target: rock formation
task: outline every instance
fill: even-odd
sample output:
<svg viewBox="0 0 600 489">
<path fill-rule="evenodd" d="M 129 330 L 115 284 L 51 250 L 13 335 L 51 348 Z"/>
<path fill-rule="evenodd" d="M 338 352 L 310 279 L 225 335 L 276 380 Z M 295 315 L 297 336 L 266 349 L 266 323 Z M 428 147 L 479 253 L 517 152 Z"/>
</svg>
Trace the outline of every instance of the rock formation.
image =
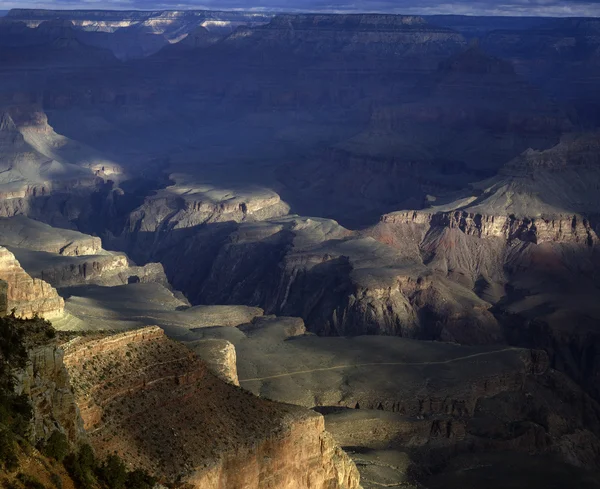
<svg viewBox="0 0 600 489">
<path fill-rule="evenodd" d="M 420 342 L 399 338 L 365 336 L 354 338 L 322 338 L 304 335 L 303 325 L 297 319 L 266 317 L 236 328 L 203 328 L 193 330 L 196 336 L 229 341 L 236 346 L 239 379 L 241 386 L 265 397 L 307 406 L 313 406 L 326 415 L 326 423 L 338 443 L 347 448 L 365 478 L 365 488 L 373 480 L 384 483 L 391 474 L 382 467 L 394 467 L 404 453 L 402 481 L 413 483 L 432 471 L 439 471 L 458 454 L 518 451 L 523 453 L 556 456 L 557 463 L 596 468 L 595 454 L 599 444 L 600 406 L 563 374 L 551 369 L 548 356 L 542 351 L 505 347 L 466 347 L 453 344 Z M 389 458 L 394 459 L 394 464 L 384 463 Z M 196 341 L 187 345 L 195 350 Z"/>
<path fill-rule="evenodd" d="M 288 214 L 289 208 L 275 192 L 262 188 L 247 188 L 239 190 L 215 187 L 210 185 L 195 184 L 183 175 L 175 175 L 171 177 L 182 182 L 158 192 L 146 200 L 142 206 L 131 213 L 122 235 L 113 241 L 113 245 L 126 250 L 136 260 L 143 262 L 156 260 L 164 254 L 164 250 L 173 247 L 200 226 L 206 224 L 263 220 Z"/>
<path fill-rule="evenodd" d="M 236 351 L 234 345 L 226 340 L 212 339 L 195 341 L 192 348 L 207 365 L 210 370 L 221 379 L 234 385 L 239 386 L 239 381 L 237 371 L 237 364 Z"/>
<path fill-rule="evenodd" d="M 250 29 L 240 29 L 224 41 L 229 44 L 238 44 L 247 49 L 289 50 L 297 54 L 306 54 L 310 51 L 328 56 L 334 53 L 362 55 L 370 54 L 378 59 L 386 55 L 395 58 L 411 58 L 416 60 L 422 55 L 421 65 L 431 60 L 431 55 L 443 56 L 453 52 L 466 44 L 462 36 L 451 30 L 429 25 L 422 17 L 410 16 L 368 14 L 354 15 L 303 14 L 296 15 L 278 15 L 268 24 Z"/>
<path fill-rule="evenodd" d="M 11 24 L 23 23 L 30 28 L 37 28 L 50 21 L 69 22 L 74 29 L 76 38 L 91 46 L 109 49 L 120 59 L 140 58 L 154 54 L 162 48 L 180 40 L 200 27 L 209 29 L 213 35 L 223 36 L 229 34 L 239 26 L 253 26 L 269 22 L 272 16 L 267 14 L 226 11 L 187 10 L 181 11 L 102 11 L 86 10 L 76 11 L 31 9 L 12 9 L 4 20 Z"/>
<path fill-rule="evenodd" d="M 95 284 L 108 286 L 121 285 L 131 282 L 157 282 L 169 287 L 161 264 L 151 263 L 141 267 L 134 265 L 127 256 L 121 253 L 108 252 L 103 249 L 100 238 L 87 235 L 75 231 L 55 228 L 41 222 L 30 219 L 24 216 L 16 216 L 11 218 L 0 218 L 0 245 L 7 247 L 15 256 L 28 274 L 34 278 L 38 278 L 57 288 L 88 284 Z"/>
<path fill-rule="evenodd" d="M 190 350 L 167 339 L 159 328 L 153 327 L 104 338 L 76 338 L 65 345 L 65 358 L 81 413 L 92 444 L 100 454 L 118 452 L 126 462 L 161 474 L 168 480 L 180 480 L 202 489 L 268 488 L 339 489 L 358 489 L 360 485 L 357 469 L 325 431 L 323 417 L 300 408 L 259 399 L 220 380 L 207 371 L 206 367 Z"/>
<path fill-rule="evenodd" d="M 67 256 L 94 255 L 102 250 L 101 238 L 89 236 L 73 230 L 54 228 L 44 223 L 20 215 L 12 218 L 0 218 L 0 243 L 4 246 L 27 249 L 33 251 L 40 251 Z"/>
<path fill-rule="evenodd" d="M 31 440 L 34 445 L 49 438 L 53 431 L 58 429 L 66 435 L 69 442 L 73 446 L 77 446 L 87 438 L 71 386 L 69 375 L 64 363 L 64 351 L 55 343 L 31 348 L 28 352 L 29 359 L 24 369 L 16 372 L 16 381 L 15 390 L 18 395 L 27 395 L 33 408 L 33 418 L 31 422 Z"/>
<path fill-rule="evenodd" d="M 220 304 L 243 304 L 262 307 L 269 314 L 303 317 L 310 331 L 322 334 L 394 334 L 418 338 L 459 340 L 470 343 L 493 342 L 503 337 L 498 325 L 488 310 L 491 305 L 477 297 L 472 291 L 432 273 L 424 266 L 417 251 L 413 257 L 409 248 L 403 255 L 371 238 L 363 238 L 329 220 L 290 216 L 257 223 L 249 222 L 223 228 L 216 237 L 209 229 L 192 234 L 179 246 L 166 251 L 161 259 L 176 288 L 185 291 L 193 302 Z M 208 251 L 203 259 L 194 252 L 200 247 Z"/>
<path fill-rule="evenodd" d="M 4 247 L 0 247 L 0 278 L 6 282 L 8 287 L 8 311 L 15 310 L 15 314 L 20 317 L 30 318 L 36 315 L 49 319 L 61 317 L 64 310 L 64 302 L 53 287 L 42 280 L 33 278 L 23 270 L 13 254 Z"/>
</svg>

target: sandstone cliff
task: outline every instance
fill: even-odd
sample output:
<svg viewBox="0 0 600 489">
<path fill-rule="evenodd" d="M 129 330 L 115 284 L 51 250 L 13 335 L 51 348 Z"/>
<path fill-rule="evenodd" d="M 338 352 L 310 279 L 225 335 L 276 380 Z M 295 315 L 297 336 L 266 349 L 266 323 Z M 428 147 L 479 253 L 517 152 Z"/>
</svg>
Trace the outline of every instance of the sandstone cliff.
<svg viewBox="0 0 600 489">
<path fill-rule="evenodd" d="M 0 278 L 8 283 L 8 311 L 14 309 L 17 316 L 28 318 L 38 315 L 47 319 L 51 319 L 62 316 L 64 309 L 64 301 L 50 285 L 42 280 L 33 278 L 24 271 L 12 253 L 0 246 Z"/>
<path fill-rule="evenodd" d="M 203 489 L 269 488 L 336 489 L 356 489 L 360 487 L 357 469 L 324 430 L 323 417 L 300 408 L 259 399 L 216 378 L 189 349 L 167 339 L 159 328 L 153 327 L 104 338 L 77 338 L 65 345 L 65 361 L 72 379 L 75 394 L 91 443 L 100 454 L 117 452 L 130 464 L 161 474 L 168 480 L 178 479 Z"/>
</svg>

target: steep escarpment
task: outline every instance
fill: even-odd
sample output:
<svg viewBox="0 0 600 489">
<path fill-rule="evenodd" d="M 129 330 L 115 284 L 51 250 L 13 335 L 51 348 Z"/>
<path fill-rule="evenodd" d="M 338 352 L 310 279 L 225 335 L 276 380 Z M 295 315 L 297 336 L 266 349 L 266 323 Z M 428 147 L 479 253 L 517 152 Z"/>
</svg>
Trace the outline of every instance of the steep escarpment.
<svg viewBox="0 0 600 489">
<path fill-rule="evenodd" d="M 53 287 L 43 280 L 33 278 L 25 272 L 13 254 L 4 247 L 0 247 L 0 278 L 7 283 L 7 306 L 9 311 L 14 309 L 17 316 L 28 318 L 38 315 L 48 319 L 62 316 L 64 309 L 64 302 Z"/>
<path fill-rule="evenodd" d="M 57 288 L 88 284 L 95 284 L 108 286 L 121 285 L 133 282 L 157 282 L 169 287 L 162 265 L 155 263 L 150 263 L 143 266 L 136 266 L 125 254 L 104 251 L 100 238 L 87 235 L 76 231 L 54 228 L 41 222 L 22 216 L 16 216 L 11 218 L 0 218 L 0 245 L 6 247 L 16 258 L 24 269 L 31 277 L 42 280 Z"/>
<path fill-rule="evenodd" d="M 431 26 L 421 17 L 413 16 L 365 14 L 351 15 L 307 14 L 287 15 L 277 15 L 269 24 L 249 30 L 239 30 L 225 41 L 230 44 L 238 43 L 251 49 L 266 48 L 284 49 L 290 48 L 297 53 L 306 53 L 310 50 L 320 53 L 343 53 L 365 54 L 370 53 L 378 57 L 387 54 L 394 57 L 417 57 L 424 54 L 442 56 L 455 51 L 466 43 L 461 35 L 448 29 Z"/>
<path fill-rule="evenodd" d="M 420 262 L 419 255 L 401 254 L 371 238 L 361 237 L 338 225 L 335 221 L 290 216 L 256 223 L 243 223 L 223 229 L 219 240 L 209 229 L 192 234 L 180 246 L 167 251 L 162 259 L 175 287 L 186 292 L 193 303 L 218 304 L 242 304 L 261 307 L 269 314 L 303 317 L 310 331 L 322 334 L 390 334 L 429 339 L 461 339 L 467 342 L 490 342 L 502 336 L 495 320 L 488 310 L 490 305 L 478 298 L 473 292 L 433 274 Z M 198 259 L 195 251 L 199 248 L 207 249 L 206 257 Z"/>
<path fill-rule="evenodd" d="M 510 62 L 488 55 L 475 45 L 440 60 L 436 68 L 403 91 L 413 95 L 406 98 L 395 95 L 372 104 L 369 122 L 351 137 L 309 157 L 296 158 L 278 170 L 278 178 L 292 190 L 301 212 L 311 215 L 330 216 L 351 227 L 363 227 L 375 221 L 377 212 L 381 214 L 398 208 L 417 209 L 427 206 L 429 196 L 451 194 L 464 188 L 471 182 L 487 177 L 529 148 L 541 150 L 554 146 L 564 131 L 568 131 L 573 125 L 565 112 L 517 74 Z"/>
<path fill-rule="evenodd" d="M 495 313 L 505 325 L 509 342 L 545 349 L 550 356 L 552 365 L 570 376 L 597 399 L 599 394 L 594 385 L 598 370 L 591 358 L 598 342 L 598 331 L 593 325 L 599 316 L 594 299 L 598 292 L 597 270 L 600 265 L 598 250 L 597 200 L 593 196 L 597 191 L 598 180 L 597 134 L 568 134 L 557 146 L 545 151 L 528 150 L 505 166 L 497 177 L 473 186 L 475 191 L 462 199 L 424 211 L 398 212 L 386 215 L 368 234 L 401 250 L 411 246 L 420 253 L 426 267 L 472 289 L 482 298 L 495 304 Z"/>
<path fill-rule="evenodd" d="M 573 382 L 551 368 L 549 358 L 543 351 L 506 347 L 468 347 L 436 342 L 421 342 L 400 338 L 364 336 L 355 338 L 328 338 L 303 335 L 302 323 L 292 318 L 263 317 L 237 328 L 222 327 L 195 329 L 195 335 L 233 343 L 236 347 L 239 380 L 242 386 L 261 396 L 307 406 L 314 406 L 326 415 L 326 422 L 339 443 L 349 448 L 364 477 L 366 488 L 380 470 L 381 483 L 385 482 L 385 471 L 376 462 L 386 460 L 383 451 L 393 458 L 404 452 L 406 458 L 403 472 L 407 483 L 412 483 L 433 472 L 444 471 L 447 463 L 459 454 L 519 452 L 523 454 L 553 455 L 562 463 L 591 468 L 599 446 L 600 406 Z M 196 350 L 197 341 L 188 344 Z"/>
<path fill-rule="evenodd" d="M 268 189 L 258 188 L 229 189 L 191 182 L 182 175 L 173 176 L 179 183 L 157 192 L 154 196 L 147 198 L 143 205 L 131 213 L 122 234 L 110 241 L 112 245 L 127 251 L 135 260 L 143 263 L 151 260 L 159 261 L 167 251 L 206 224 L 221 224 L 224 228 L 230 222 L 256 221 L 285 215 L 289 212 L 289 208 L 276 193 Z"/>
<path fill-rule="evenodd" d="M 69 442 L 75 447 L 86 440 L 86 435 L 71 386 L 69 375 L 64 363 L 64 351 L 53 341 L 47 345 L 36 346 L 28 349 L 28 358 L 24 368 L 16 372 L 15 391 L 17 395 L 26 395 L 31 403 L 33 416 L 30 429 L 31 440 L 34 445 L 47 440 L 55 430 L 59 430 L 66 435 Z"/>
<path fill-rule="evenodd" d="M 0 195 L 2 199 L 0 207 L 0 216 L 5 217 L 25 215 L 50 223 L 55 223 L 67 228 L 73 227 L 72 222 L 89 216 L 92 211 L 91 197 L 94 193 L 110 187 L 118 180 L 122 170 L 118 164 L 95 150 L 56 133 L 47 123 L 46 115 L 34 107 L 26 105 L 3 112 L 0 123 L 0 154 L 2 154 L 2 176 L 0 180 Z"/>
<path fill-rule="evenodd" d="M 163 474 L 166 479 L 186 481 L 198 488 L 276 487 L 329 488 L 360 488 L 356 468 L 325 432 L 322 417 L 303 409 L 262 400 L 217 379 L 193 353 L 183 346 L 166 339 L 161 329 L 154 327 L 105 338 L 77 338 L 65 345 L 65 360 L 71 376 L 75 394 L 92 444 L 100 454 L 117 451 L 129 463 Z"/>
<path fill-rule="evenodd" d="M 0 486 L 20 488 L 30 486 L 35 483 L 56 484 L 69 488 L 74 487 L 63 466 L 51 459 L 59 453 L 52 449 L 46 450 L 58 439 L 60 443 L 61 457 L 87 440 L 70 385 L 61 350 L 56 339 L 56 333 L 49 323 L 41 319 L 20 319 L 12 315 L 0 317 L 0 356 L 2 363 L 0 370 L 0 394 L 2 409 L 2 419 L 0 425 L 2 448 L 0 459 Z"/>
<path fill-rule="evenodd" d="M 76 38 L 89 45 L 110 50 L 120 59 L 142 58 L 153 54 L 169 44 L 180 40 L 200 26 L 209 28 L 213 34 L 224 36 L 229 34 L 239 26 L 254 26 L 269 22 L 272 16 L 268 14 L 227 11 L 186 10 L 174 11 L 146 11 L 70 10 L 12 9 L 5 18 L 6 23 L 15 24 L 22 23 L 32 30 L 50 21 L 69 22 L 74 29 Z"/>
</svg>

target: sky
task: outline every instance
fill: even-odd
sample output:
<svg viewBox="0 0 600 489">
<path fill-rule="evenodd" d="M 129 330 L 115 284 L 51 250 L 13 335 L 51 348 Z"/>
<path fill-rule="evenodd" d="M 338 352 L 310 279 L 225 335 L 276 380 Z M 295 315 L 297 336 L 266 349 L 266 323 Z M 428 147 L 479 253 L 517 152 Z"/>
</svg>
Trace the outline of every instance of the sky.
<svg viewBox="0 0 600 489">
<path fill-rule="evenodd" d="M 166 9 L 231 9 L 279 11 L 367 12 L 382 12 L 416 14 L 441 14 L 543 16 L 593 16 L 600 17 L 600 0 L 457 0 L 453 1 L 447 0 L 5 0 L 0 0 L 0 10 L 7 10 L 12 8 L 111 9 L 161 10 Z"/>
</svg>

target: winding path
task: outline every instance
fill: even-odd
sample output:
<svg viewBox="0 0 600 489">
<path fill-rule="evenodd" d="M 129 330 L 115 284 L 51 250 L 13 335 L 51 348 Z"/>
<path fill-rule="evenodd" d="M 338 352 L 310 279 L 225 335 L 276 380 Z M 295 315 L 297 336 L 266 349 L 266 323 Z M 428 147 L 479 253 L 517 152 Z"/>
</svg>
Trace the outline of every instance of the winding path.
<svg viewBox="0 0 600 489">
<path fill-rule="evenodd" d="M 448 364 L 459 361 L 467 360 L 479 357 L 511 351 L 523 351 L 522 348 L 511 347 L 503 349 L 486 352 L 482 352 L 461 357 L 452 358 L 447 360 L 426 362 L 389 362 L 375 363 L 353 364 L 341 365 L 330 367 L 307 370 L 285 373 L 264 377 L 239 380 L 240 384 L 250 382 L 256 382 L 292 376 L 327 371 L 340 370 L 350 368 L 354 368 L 380 366 L 412 366 L 441 365 Z"/>
</svg>

